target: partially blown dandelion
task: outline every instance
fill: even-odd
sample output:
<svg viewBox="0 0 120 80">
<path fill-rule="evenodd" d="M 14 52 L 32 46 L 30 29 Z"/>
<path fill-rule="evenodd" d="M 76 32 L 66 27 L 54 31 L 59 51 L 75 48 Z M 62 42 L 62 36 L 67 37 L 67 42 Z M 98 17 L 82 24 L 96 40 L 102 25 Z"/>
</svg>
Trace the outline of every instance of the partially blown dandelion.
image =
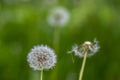
<svg viewBox="0 0 120 80">
<path fill-rule="evenodd" d="M 41 80 L 42 80 L 42 73 L 43 69 L 47 70 L 53 68 L 55 66 L 56 62 L 56 56 L 53 50 L 47 46 L 42 45 L 40 46 L 36 46 L 33 48 L 31 50 L 27 57 L 27 60 L 31 68 L 33 68 L 35 70 L 40 70 L 41 72 Z"/>
<path fill-rule="evenodd" d="M 85 41 L 82 45 L 78 46 L 76 43 L 72 48 L 72 49 L 69 53 L 75 52 L 74 53 L 75 55 L 80 57 L 84 57 L 85 50 L 87 53 L 87 57 L 89 57 L 95 54 L 99 49 L 100 48 L 97 40 L 95 38 L 93 43 L 89 41 Z"/>
<path fill-rule="evenodd" d="M 95 38 L 93 43 L 89 41 L 85 41 L 82 45 L 78 46 L 79 45 L 75 45 L 72 47 L 72 51 L 69 51 L 71 52 L 69 53 L 74 52 L 75 55 L 80 57 L 84 57 L 83 60 L 82 66 L 80 72 L 79 80 L 82 80 L 83 73 L 85 65 L 86 59 L 88 57 L 93 55 L 98 51 L 100 47 L 99 48 L 98 42 Z"/>
</svg>

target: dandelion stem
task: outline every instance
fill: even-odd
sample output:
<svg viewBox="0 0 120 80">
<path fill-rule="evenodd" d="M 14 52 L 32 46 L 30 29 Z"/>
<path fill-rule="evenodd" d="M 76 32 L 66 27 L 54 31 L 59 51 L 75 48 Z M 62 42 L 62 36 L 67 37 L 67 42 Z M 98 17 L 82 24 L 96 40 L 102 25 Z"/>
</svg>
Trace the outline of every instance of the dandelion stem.
<svg viewBox="0 0 120 80">
<path fill-rule="evenodd" d="M 54 28 L 53 39 L 53 46 L 57 54 L 59 53 L 59 46 L 60 34 L 60 27 L 59 26 Z M 51 74 L 50 79 L 51 80 L 57 80 L 58 74 L 57 75 L 58 69 L 58 68 L 57 66 Z"/>
<path fill-rule="evenodd" d="M 54 47 L 56 52 L 60 51 L 59 50 L 59 45 L 60 33 L 60 28 L 59 27 L 55 27 L 53 37 L 53 47 Z"/>
<path fill-rule="evenodd" d="M 87 55 L 87 51 L 85 51 L 83 60 L 81 70 L 80 71 L 79 80 L 82 80 L 84 70 L 86 61 Z"/>
<path fill-rule="evenodd" d="M 40 80 L 43 80 L 43 68 L 40 72 Z"/>
</svg>

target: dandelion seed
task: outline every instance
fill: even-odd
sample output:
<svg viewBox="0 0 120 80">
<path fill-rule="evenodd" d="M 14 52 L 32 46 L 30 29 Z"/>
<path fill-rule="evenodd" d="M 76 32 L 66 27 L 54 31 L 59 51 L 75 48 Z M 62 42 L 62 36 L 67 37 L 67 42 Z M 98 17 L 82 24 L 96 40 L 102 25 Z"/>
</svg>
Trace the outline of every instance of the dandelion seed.
<svg viewBox="0 0 120 80">
<path fill-rule="evenodd" d="M 87 52 L 87 57 L 89 57 L 95 54 L 99 49 L 100 48 L 97 40 L 95 38 L 93 43 L 89 41 L 86 41 L 81 45 L 80 46 L 76 45 L 73 46 L 71 51 L 69 53 L 75 52 L 74 53 L 75 55 L 80 57 L 84 57 L 84 54 L 86 50 Z"/>
<path fill-rule="evenodd" d="M 33 68 L 35 70 L 41 70 L 46 69 L 46 70 L 50 69 L 54 67 L 56 63 L 56 56 L 53 50 L 47 46 L 42 45 L 40 46 L 36 46 L 33 48 L 31 50 L 27 57 L 27 60 L 31 68 Z"/>
<path fill-rule="evenodd" d="M 68 21 L 70 17 L 68 10 L 62 7 L 56 7 L 58 8 L 54 8 L 50 13 L 47 18 L 48 23 L 52 26 L 55 27 L 60 26 L 61 27 L 65 26 Z"/>
</svg>

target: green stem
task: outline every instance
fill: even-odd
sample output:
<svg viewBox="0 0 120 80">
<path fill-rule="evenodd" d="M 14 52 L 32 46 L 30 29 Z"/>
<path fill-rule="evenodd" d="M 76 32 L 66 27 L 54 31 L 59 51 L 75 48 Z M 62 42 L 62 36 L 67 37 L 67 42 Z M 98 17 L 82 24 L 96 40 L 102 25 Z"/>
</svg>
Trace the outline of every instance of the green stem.
<svg viewBox="0 0 120 80">
<path fill-rule="evenodd" d="M 82 80 L 84 70 L 86 61 L 87 55 L 87 50 L 84 54 L 84 56 L 82 66 L 80 71 L 79 80 Z"/>
<path fill-rule="evenodd" d="M 43 80 L 43 68 L 40 72 L 40 80 Z"/>
<path fill-rule="evenodd" d="M 59 50 L 59 45 L 60 33 L 60 28 L 59 27 L 55 27 L 53 37 L 53 46 L 56 52 L 60 51 Z"/>
<path fill-rule="evenodd" d="M 61 30 L 59 26 L 57 26 L 54 28 L 53 39 L 53 46 L 55 50 L 55 51 L 58 55 L 59 51 L 59 46 L 60 34 L 60 30 Z M 57 75 L 58 69 L 57 65 L 56 67 L 53 71 L 50 76 L 50 80 L 57 80 L 58 74 Z"/>
</svg>

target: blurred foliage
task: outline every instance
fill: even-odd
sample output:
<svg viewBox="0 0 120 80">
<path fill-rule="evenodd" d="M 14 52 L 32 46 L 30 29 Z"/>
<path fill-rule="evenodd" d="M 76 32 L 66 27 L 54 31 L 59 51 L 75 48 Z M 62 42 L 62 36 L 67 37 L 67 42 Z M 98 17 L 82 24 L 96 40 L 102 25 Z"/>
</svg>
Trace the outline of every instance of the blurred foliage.
<svg viewBox="0 0 120 80">
<path fill-rule="evenodd" d="M 46 20 L 47 16 L 49 12 L 53 7 L 62 6 L 68 9 L 71 15 L 71 18 L 68 24 L 63 28 L 61 28 L 60 40 L 60 44 L 59 55 L 57 52 L 58 58 L 58 62 L 55 68 L 51 70 L 47 71 L 44 71 L 44 80 L 50 80 L 50 76 L 51 76 L 53 71 L 57 68 L 56 72 L 54 73 L 57 78 L 53 80 L 78 80 L 79 72 L 81 66 L 82 60 L 82 59 L 75 56 L 73 56 L 75 62 L 73 64 L 71 55 L 68 55 L 66 52 L 70 50 L 72 45 L 76 43 L 79 44 L 83 43 L 84 41 L 88 40 L 92 41 L 95 37 L 96 38 L 98 39 L 101 47 L 100 51 L 95 55 L 87 59 L 87 63 L 85 69 L 83 80 L 120 80 L 120 25 L 120 0 L 58 0 L 60 1 L 52 0 L 0 0 L 0 80 L 39 80 L 39 71 L 33 71 L 29 66 L 26 60 L 26 57 L 31 48 L 35 45 L 42 44 L 46 44 L 53 48 L 53 44 L 52 46 L 54 28 L 49 25 Z"/>
</svg>

